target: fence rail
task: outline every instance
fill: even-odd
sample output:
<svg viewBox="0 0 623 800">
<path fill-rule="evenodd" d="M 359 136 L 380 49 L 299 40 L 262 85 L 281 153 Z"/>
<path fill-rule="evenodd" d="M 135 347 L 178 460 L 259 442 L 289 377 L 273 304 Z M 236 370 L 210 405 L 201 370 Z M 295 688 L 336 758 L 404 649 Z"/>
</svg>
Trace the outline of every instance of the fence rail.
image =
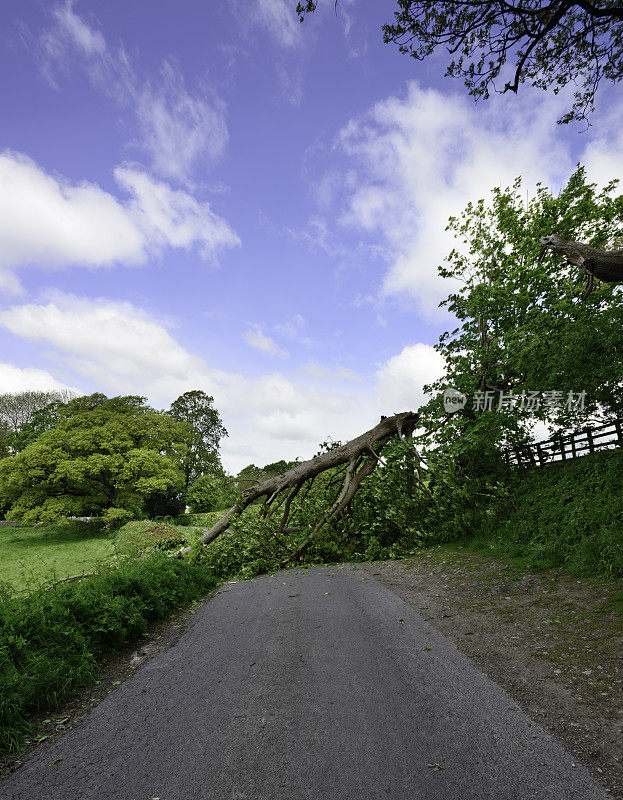
<svg viewBox="0 0 623 800">
<path fill-rule="evenodd" d="M 623 419 L 619 419 L 597 427 L 587 427 L 569 434 L 560 435 L 544 441 L 528 445 L 506 448 L 505 453 L 505 459 L 510 465 L 521 466 L 540 466 L 554 462 L 571 460 L 584 455 L 605 449 L 612 449 L 623 446 Z"/>
</svg>

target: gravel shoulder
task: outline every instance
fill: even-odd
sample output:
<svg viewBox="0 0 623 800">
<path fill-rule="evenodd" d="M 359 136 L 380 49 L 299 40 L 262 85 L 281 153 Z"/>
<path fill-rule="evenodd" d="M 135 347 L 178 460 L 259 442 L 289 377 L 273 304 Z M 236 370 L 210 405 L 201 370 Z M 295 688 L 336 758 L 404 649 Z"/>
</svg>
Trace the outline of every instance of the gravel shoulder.
<svg viewBox="0 0 623 800">
<path fill-rule="evenodd" d="M 459 551 L 446 546 L 430 548 L 410 559 L 359 565 L 405 600 L 476 663 L 484 673 L 501 685 L 531 717 L 555 734 L 618 799 L 623 799 L 623 582 L 609 583 L 575 579 L 553 571 L 534 572 L 498 559 Z"/>
</svg>

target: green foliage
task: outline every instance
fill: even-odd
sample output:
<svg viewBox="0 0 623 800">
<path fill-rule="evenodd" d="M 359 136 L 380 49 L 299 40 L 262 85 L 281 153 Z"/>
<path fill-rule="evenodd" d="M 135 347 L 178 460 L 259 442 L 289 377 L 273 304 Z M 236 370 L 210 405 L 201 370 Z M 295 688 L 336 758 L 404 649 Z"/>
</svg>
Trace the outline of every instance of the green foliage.
<svg viewBox="0 0 623 800">
<path fill-rule="evenodd" d="M 216 539 L 206 550 L 206 564 L 212 574 L 221 579 L 233 575 L 245 579 L 277 567 L 281 558 L 276 548 L 272 547 L 264 527 L 258 519 L 256 511 L 249 507 L 240 517 L 233 522 L 229 530 Z"/>
<path fill-rule="evenodd" d="M 182 468 L 184 475 L 184 484 L 187 489 L 200 475 L 207 473 L 222 477 L 223 471 L 219 457 L 220 440 L 228 434 L 222 423 L 219 413 L 213 406 L 214 398 L 199 390 L 185 392 L 171 404 L 170 415 L 184 426 L 187 449 L 182 460 Z"/>
<path fill-rule="evenodd" d="M 179 495 L 184 480 L 178 465 L 185 453 L 184 427 L 167 414 L 148 408 L 141 397 L 120 397 L 109 399 L 99 394 L 74 399 L 56 409 L 57 420 L 54 426 L 42 432 L 18 454 L 0 461 L 0 495 L 9 507 L 7 513 L 10 518 L 28 521 L 52 521 L 64 516 L 100 516 L 107 508 L 122 508 L 137 516 L 144 512 L 156 498 Z"/>
<path fill-rule="evenodd" d="M 76 582 L 58 585 L 50 592 L 41 591 L 20 599 L 0 600 L 0 752 L 14 751 L 19 745 L 20 735 L 28 729 L 27 714 L 57 708 L 76 690 L 91 683 L 97 674 L 97 662 L 104 654 L 121 648 L 145 632 L 149 621 L 161 618 L 171 609 L 185 605 L 204 594 L 216 585 L 216 580 L 202 565 L 155 554 L 147 558 L 128 561 L 118 567 L 102 568 L 95 576 Z"/>
<path fill-rule="evenodd" d="M 116 529 L 125 524 L 128 520 L 132 518 L 132 512 L 126 510 L 126 509 L 110 507 L 103 513 L 102 520 L 109 529 Z"/>
<path fill-rule="evenodd" d="M 288 462 L 289 461 L 281 460 L 261 467 L 251 464 L 242 469 L 236 477 L 235 481 L 240 491 L 242 491 L 265 481 L 273 477 L 280 475 L 301 463 L 297 460 Z"/>
<path fill-rule="evenodd" d="M 576 575 L 598 575 L 610 578 L 623 578 L 623 449 L 587 455 L 570 462 L 553 464 L 539 468 L 513 470 L 506 481 L 507 497 L 492 505 L 490 516 L 471 532 L 471 546 L 493 554 L 520 558 L 537 567 L 557 567 Z"/>
<path fill-rule="evenodd" d="M 427 536 L 424 519 L 430 505 L 428 496 L 418 486 L 418 471 L 425 487 L 430 479 L 419 464 L 412 442 L 396 440 L 387 444 L 382 453 L 384 464 L 378 466 L 369 478 L 365 481 L 354 499 L 352 511 L 352 524 L 355 535 L 359 540 L 357 550 L 364 553 L 366 560 L 391 557 L 390 553 L 408 550 L 424 542 Z"/>
<path fill-rule="evenodd" d="M 186 497 L 187 504 L 191 513 L 203 513 L 213 511 L 220 505 L 221 495 L 221 488 L 219 480 L 214 476 L 209 474 L 205 474 L 198 477 L 189 488 Z"/>
<path fill-rule="evenodd" d="M 156 550 L 166 551 L 174 549 L 186 544 L 189 536 L 188 528 L 171 524 L 148 521 L 133 521 L 127 523 L 118 531 L 115 542 L 118 549 L 121 554 L 133 557 L 141 555 L 149 551 Z"/>
<path fill-rule="evenodd" d="M 600 191 L 586 181 L 584 170 L 579 167 L 557 197 L 541 186 L 531 200 L 524 199 L 519 178 L 511 189 L 494 189 L 491 203 L 470 203 L 460 217 L 450 219 L 449 226 L 459 242 L 439 272 L 460 287 L 443 302 L 457 319 L 458 327 L 443 334 L 435 348 L 445 357 L 446 375 L 427 388 L 432 398 L 420 411 L 422 424 L 428 432 L 437 429 L 426 455 L 434 480 L 430 487 L 441 509 L 434 517 L 448 538 L 463 534 L 477 524 L 489 499 L 497 495 L 505 470 L 499 453 L 505 445 L 528 441 L 536 419 L 562 431 L 623 414 L 623 309 L 620 288 L 601 283 L 585 302 L 581 302 L 573 286 L 579 272 L 554 257 L 537 266 L 540 236 L 554 231 L 565 238 L 607 248 L 615 245 L 623 224 L 623 197 L 615 193 L 615 182 Z M 474 391 L 491 390 L 499 407 L 499 391 L 520 401 L 513 407 L 473 410 Z M 447 416 L 442 405 L 443 391 L 449 385 L 469 397 L 465 412 Z M 551 408 L 521 406 L 521 397 L 553 391 L 564 392 L 563 402 Z M 586 393 L 584 409 L 564 402 L 569 391 Z"/>
</svg>

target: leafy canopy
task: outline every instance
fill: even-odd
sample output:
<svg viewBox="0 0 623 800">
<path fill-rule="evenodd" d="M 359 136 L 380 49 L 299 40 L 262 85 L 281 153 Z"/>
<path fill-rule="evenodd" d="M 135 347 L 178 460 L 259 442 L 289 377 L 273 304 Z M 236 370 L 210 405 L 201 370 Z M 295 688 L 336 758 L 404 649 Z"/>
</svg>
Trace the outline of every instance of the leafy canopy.
<svg viewBox="0 0 623 800">
<path fill-rule="evenodd" d="M 436 348 L 445 358 L 445 376 L 426 388 L 432 398 L 420 411 L 424 429 L 436 432 L 426 455 L 431 471 L 430 489 L 437 504 L 429 524 L 451 519 L 455 531 L 471 531 L 477 520 L 476 506 L 501 490 L 498 479 L 504 472 L 499 450 L 507 445 L 530 441 L 536 420 L 541 420 L 560 432 L 623 415 L 623 306 L 620 287 L 596 281 L 596 290 L 582 303 L 578 268 L 567 265 L 561 257 L 549 256 L 538 265 L 539 237 L 551 233 L 606 249 L 616 245 L 623 228 L 623 200 L 614 181 L 601 190 L 586 180 L 584 169 L 579 166 L 558 196 L 540 184 L 534 197 L 527 199 L 519 178 L 511 188 L 493 190 L 490 202 L 482 200 L 469 204 L 460 216 L 450 219 L 448 227 L 458 240 L 439 272 L 458 286 L 444 302 L 459 326 L 442 334 Z M 443 390 L 450 385 L 468 396 L 465 412 L 447 416 L 443 406 Z M 473 409 L 476 391 L 492 391 L 492 410 Z M 559 392 L 554 403 L 548 406 L 543 400 L 544 392 Z M 584 407 L 578 402 L 566 404 L 570 390 L 577 402 L 579 393 L 585 392 Z M 523 393 L 539 397 L 538 408 L 525 402 Z M 507 402 L 500 407 L 500 391 Z"/>
<path fill-rule="evenodd" d="M 135 396 L 108 398 L 99 393 L 74 399 L 54 409 L 57 419 L 54 425 L 41 433 L 19 453 L 0 461 L 0 495 L 8 508 L 7 517 L 29 521 L 53 520 L 61 516 L 99 515 L 110 509 L 123 509 L 137 516 L 164 501 L 180 495 L 184 482 L 180 466 L 186 454 L 186 428 L 165 412 L 156 411 L 146 406 L 144 398 Z"/>
<path fill-rule="evenodd" d="M 446 70 L 446 76 L 462 78 L 469 93 L 476 98 L 489 98 L 491 90 L 516 92 L 524 82 L 556 93 L 569 84 L 575 87 L 573 106 L 558 122 L 565 123 L 575 119 L 584 119 L 594 107 L 595 95 L 601 80 L 616 84 L 623 77 L 623 9 L 619 0 L 575 0 L 398 0 L 398 10 L 394 12 L 394 22 L 383 25 L 383 41 L 397 43 L 400 51 L 420 61 L 432 55 L 439 49 L 447 51 L 452 59 Z M 297 11 L 301 20 L 318 5 L 314 0 L 308 0 L 297 4 Z"/>
</svg>

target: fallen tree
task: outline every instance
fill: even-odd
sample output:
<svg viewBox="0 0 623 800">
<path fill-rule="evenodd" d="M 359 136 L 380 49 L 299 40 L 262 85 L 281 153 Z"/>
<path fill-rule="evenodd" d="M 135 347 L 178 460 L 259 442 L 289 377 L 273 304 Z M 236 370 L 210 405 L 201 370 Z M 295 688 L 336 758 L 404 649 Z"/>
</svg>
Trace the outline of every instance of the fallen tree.
<svg viewBox="0 0 623 800">
<path fill-rule="evenodd" d="M 595 278 L 610 283 L 623 283 L 623 249 L 605 251 L 579 242 L 566 240 L 555 234 L 540 237 L 541 250 L 538 261 L 539 264 L 548 250 L 565 257 L 568 264 L 579 268 L 583 277 L 587 279 L 587 287 L 582 297 L 584 300 L 592 292 Z"/>
<path fill-rule="evenodd" d="M 387 442 L 396 437 L 404 440 L 412 436 L 419 416 L 412 412 L 403 412 L 389 417 L 382 417 L 378 424 L 358 437 L 302 463 L 280 475 L 271 478 L 242 492 L 242 498 L 208 530 L 199 539 L 200 543 L 207 545 L 228 529 L 234 520 L 240 516 L 245 509 L 264 497 L 258 516 L 266 525 L 284 553 L 283 565 L 299 556 L 324 527 L 332 520 L 345 512 L 365 478 L 371 474 L 382 459 L 380 454 Z M 285 540 L 289 533 L 300 532 L 301 528 L 292 524 L 293 504 L 297 497 L 304 497 L 310 490 L 315 479 L 323 473 L 328 473 L 327 490 L 333 493 L 323 512 L 307 527 L 305 536 L 292 547 Z M 174 557 L 181 557 L 192 550 L 189 546 L 175 552 Z M 416 469 L 417 481 L 421 480 Z"/>
</svg>

